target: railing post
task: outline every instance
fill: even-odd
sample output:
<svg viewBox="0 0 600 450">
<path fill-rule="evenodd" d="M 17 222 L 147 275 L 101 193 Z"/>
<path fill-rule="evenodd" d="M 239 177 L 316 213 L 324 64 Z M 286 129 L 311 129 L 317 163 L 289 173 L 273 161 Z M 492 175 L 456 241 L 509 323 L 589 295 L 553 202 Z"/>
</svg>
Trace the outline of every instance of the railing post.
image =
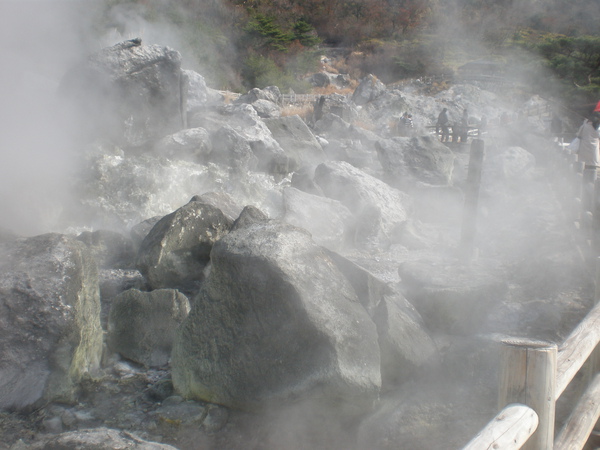
<svg viewBox="0 0 600 450">
<path fill-rule="evenodd" d="M 592 210 L 592 228 L 591 232 L 592 252 L 592 256 L 595 257 L 600 256 L 600 179 L 596 178 L 594 185 L 594 192 Z M 598 294 L 598 278 L 596 278 L 596 294 Z M 596 301 L 598 300 L 598 296 L 596 296 Z"/>
<path fill-rule="evenodd" d="M 583 188 L 583 174 L 585 163 L 577 161 L 577 155 L 571 155 L 574 160 L 572 164 L 571 176 L 570 179 L 572 180 L 571 184 L 573 204 L 573 212 L 574 220 L 579 222 L 581 229 L 581 225 L 580 221 L 583 216 L 582 212 L 583 208 L 582 198 Z"/>
<path fill-rule="evenodd" d="M 471 259 L 473 255 L 476 230 L 476 223 L 480 185 L 484 153 L 484 141 L 480 139 L 473 139 L 471 144 L 470 155 L 466 186 L 464 210 L 461 237 L 461 249 L 463 254 L 466 259 Z"/>
<path fill-rule="evenodd" d="M 522 403 L 532 408 L 537 414 L 539 418 L 539 424 L 536 431 L 522 448 L 528 450 L 552 450 L 554 438 L 555 414 L 555 397 L 557 365 L 557 345 L 553 343 L 523 339 L 504 339 L 502 349 L 502 371 L 500 380 L 499 399 L 499 408 L 503 408 L 509 403 Z"/>
<path fill-rule="evenodd" d="M 582 211 L 592 211 L 593 207 L 594 187 L 597 176 L 596 169 L 584 168 L 582 174 L 583 172 L 582 181 Z"/>
</svg>

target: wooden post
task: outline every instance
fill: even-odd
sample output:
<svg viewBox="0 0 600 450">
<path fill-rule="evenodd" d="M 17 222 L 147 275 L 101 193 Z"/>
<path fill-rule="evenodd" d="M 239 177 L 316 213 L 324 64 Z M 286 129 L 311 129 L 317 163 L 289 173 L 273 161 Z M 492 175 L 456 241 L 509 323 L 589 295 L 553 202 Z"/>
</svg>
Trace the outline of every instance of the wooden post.
<svg viewBox="0 0 600 450">
<path fill-rule="evenodd" d="M 582 189 L 581 193 L 582 205 L 582 215 L 587 211 L 593 211 L 593 202 L 595 186 L 595 182 L 597 177 L 597 173 L 595 168 L 591 169 L 587 169 L 584 167 L 582 171 Z"/>
<path fill-rule="evenodd" d="M 592 211 L 593 216 L 592 227 L 592 254 L 595 258 L 600 255 L 600 179 L 596 178 L 594 185 L 594 191 Z M 596 278 L 596 294 L 598 294 L 598 278 Z M 598 296 L 596 296 L 596 301 L 598 301 Z"/>
<path fill-rule="evenodd" d="M 588 359 L 586 367 L 587 371 L 586 376 L 588 383 L 600 372 L 600 349 L 596 344 L 596 346 L 590 355 Z M 595 263 L 595 283 L 594 302 L 597 306 L 600 302 L 600 257 L 596 257 L 594 261 Z"/>
<path fill-rule="evenodd" d="M 461 237 L 461 249 L 465 259 L 470 260 L 473 255 L 476 230 L 476 223 L 479 194 L 484 153 L 484 141 L 480 139 L 473 139 L 471 147 L 465 194 L 465 201 Z"/>
<path fill-rule="evenodd" d="M 554 438 L 555 410 L 555 384 L 557 364 L 557 345 L 553 343 L 523 339 L 507 339 L 502 341 L 502 366 L 501 381 L 499 393 L 499 407 L 503 408 L 509 403 L 521 403 L 530 407 L 538 414 L 539 424 L 536 431 L 522 448 L 528 450 L 552 450 Z"/>
<path fill-rule="evenodd" d="M 582 229 L 582 222 L 581 224 L 583 205 L 582 199 L 583 185 L 583 171 L 586 164 L 577 161 L 577 155 L 572 155 L 576 158 L 572 165 L 571 176 L 568 178 L 571 180 L 571 184 L 570 188 L 572 193 L 573 211 L 572 213 L 575 221 L 580 230 Z"/>
</svg>

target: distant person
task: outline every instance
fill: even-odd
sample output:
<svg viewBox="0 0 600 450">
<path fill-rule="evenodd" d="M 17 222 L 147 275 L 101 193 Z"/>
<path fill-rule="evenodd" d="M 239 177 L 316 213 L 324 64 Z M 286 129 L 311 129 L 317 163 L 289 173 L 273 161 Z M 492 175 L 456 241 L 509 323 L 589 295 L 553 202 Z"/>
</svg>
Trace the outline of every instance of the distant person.
<svg viewBox="0 0 600 450">
<path fill-rule="evenodd" d="M 598 115 L 593 115 L 590 120 L 585 120 L 583 124 L 578 131 L 577 136 L 580 140 L 579 148 L 577 152 L 579 161 L 585 163 L 585 168 L 598 168 L 600 165 L 600 135 L 599 131 L 600 125 L 600 119 Z"/>
<path fill-rule="evenodd" d="M 436 134 L 441 134 L 441 142 L 448 142 L 450 135 L 448 125 L 449 121 L 447 113 L 447 108 L 443 108 L 443 109 L 438 116 L 436 126 Z"/>
</svg>

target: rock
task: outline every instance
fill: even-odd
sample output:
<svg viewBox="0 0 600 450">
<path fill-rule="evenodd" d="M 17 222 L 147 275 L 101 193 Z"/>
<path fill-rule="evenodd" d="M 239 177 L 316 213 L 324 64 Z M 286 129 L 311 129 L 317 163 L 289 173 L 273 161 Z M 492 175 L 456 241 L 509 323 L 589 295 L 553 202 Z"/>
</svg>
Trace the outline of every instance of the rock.
<svg viewBox="0 0 600 450">
<path fill-rule="evenodd" d="M 413 378 L 434 361 L 438 355 L 436 347 L 426 328 L 422 317 L 411 303 L 401 294 L 392 290 L 382 297 L 372 313 L 372 318 L 378 329 L 382 365 L 381 369 L 383 386 L 387 388 L 397 386 Z"/>
<path fill-rule="evenodd" d="M 358 300 L 350 284 L 323 250 L 313 242 L 306 231 L 278 221 L 254 219 L 245 222 L 214 244 L 211 254 L 212 269 L 194 302 L 189 316 L 178 330 L 172 357 L 172 375 L 175 389 L 185 397 L 216 403 L 227 407 L 254 410 L 303 398 L 317 398 L 324 403 L 338 402 L 362 409 L 377 397 L 380 384 L 380 360 L 375 326 Z"/>
<path fill-rule="evenodd" d="M 328 140 L 334 138 L 343 138 L 347 137 L 351 128 L 351 124 L 339 116 L 331 113 L 324 113 L 319 119 L 315 121 L 314 128 L 316 133 L 326 136 Z"/>
<path fill-rule="evenodd" d="M 58 234 L 46 234 L 17 240 L 2 246 L 0 265 L 0 409 L 14 408 L 19 410 L 45 402 L 54 401 L 72 401 L 77 383 L 87 374 L 94 375 L 99 367 L 102 349 L 102 331 L 100 323 L 100 302 L 98 284 L 98 273 L 95 261 L 83 243 L 67 236 Z"/>
<path fill-rule="evenodd" d="M 87 131 L 94 136 L 104 137 L 109 136 L 120 145 L 129 146 L 139 146 L 150 140 L 156 139 L 185 127 L 185 91 L 182 87 L 184 83 L 181 68 L 181 55 L 173 49 L 156 45 L 142 45 L 141 39 L 132 39 L 101 50 L 94 54 L 66 75 L 61 84 L 61 91 L 71 98 L 78 107 L 79 115 L 87 120 Z M 76 122 L 81 124 L 81 117 Z"/>
<path fill-rule="evenodd" d="M 264 118 L 277 118 L 281 116 L 281 111 L 280 107 L 276 104 L 268 100 L 260 99 L 252 103 L 252 106 L 256 111 L 259 117 Z"/>
<path fill-rule="evenodd" d="M 348 259 L 334 252 L 327 252 L 335 264 L 351 283 L 361 302 L 373 320 L 377 328 L 381 359 L 382 385 L 386 389 L 399 385 L 409 380 L 437 359 L 438 353 L 434 342 L 425 326 L 422 318 L 413 305 L 389 283 L 384 282 Z"/>
<path fill-rule="evenodd" d="M 308 127 L 300 117 L 296 115 L 267 119 L 264 122 L 272 134 L 274 138 L 290 159 L 290 172 L 304 165 L 315 166 L 327 159 L 325 153 L 313 134 Z"/>
<path fill-rule="evenodd" d="M 157 142 L 154 146 L 154 151 L 159 154 L 169 158 L 186 160 L 203 164 L 209 157 L 212 150 L 212 145 L 208 131 L 200 127 L 198 128 L 192 128 L 181 130 L 173 134 L 166 136 Z"/>
<path fill-rule="evenodd" d="M 143 221 L 131 227 L 130 231 L 130 235 L 136 249 L 140 249 L 139 248 L 142 242 L 159 220 L 162 219 L 162 216 L 154 216 Z"/>
<path fill-rule="evenodd" d="M 375 167 L 378 163 L 375 152 L 372 151 L 364 146 L 360 140 L 346 139 L 330 139 L 329 144 L 325 149 L 325 150 L 331 160 L 344 161 L 349 163 L 355 167 L 366 170 Z"/>
<path fill-rule="evenodd" d="M 227 217 L 233 221 L 239 217 L 243 209 L 227 192 L 208 192 L 201 195 L 194 195 L 190 201 L 196 201 L 213 206 L 221 210 Z"/>
<path fill-rule="evenodd" d="M 99 282 L 101 302 L 101 322 L 104 330 L 107 326 L 108 315 L 114 297 L 127 290 L 132 289 L 137 289 L 144 290 L 147 288 L 145 279 L 137 269 L 105 269 L 99 271 Z"/>
<path fill-rule="evenodd" d="M 277 86 L 270 86 L 263 89 L 255 88 L 251 89 L 248 93 L 241 96 L 236 100 L 236 103 L 244 103 L 253 104 L 260 100 L 265 100 L 277 104 L 281 97 L 281 92 Z"/>
<path fill-rule="evenodd" d="M 258 159 L 254 154 L 248 141 L 231 127 L 226 125 L 214 133 L 211 137 L 213 150 L 210 156 L 210 162 L 222 163 L 238 172 L 245 172 L 256 169 L 258 163 Z"/>
<path fill-rule="evenodd" d="M 329 114 L 336 116 L 346 122 L 352 122 L 359 118 L 359 114 L 356 105 L 349 101 L 346 96 L 335 93 L 329 95 L 320 97 L 315 104 L 314 111 L 314 116 L 313 118 L 315 123 L 325 116 Z"/>
<path fill-rule="evenodd" d="M 166 365 L 169 361 L 175 329 L 185 318 L 189 312 L 190 306 L 187 297 L 175 290 L 169 289 L 160 289 L 149 292 L 143 292 L 136 289 L 131 289 L 120 294 L 113 300 L 108 319 L 107 342 L 110 349 L 128 359 L 148 367 L 158 367 Z"/>
<path fill-rule="evenodd" d="M 193 115 L 190 121 L 190 126 L 202 127 L 207 129 L 213 137 L 224 128 L 231 128 L 249 144 L 252 151 L 257 159 L 256 166 L 258 170 L 270 173 L 289 173 L 289 158 L 285 153 L 255 109 L 252 105 L 244 103 L 227 104 L 216 111 L 207 111 Z"/>
<path fill-rule="evenodd" d="M 352 215 L 348 209 L 338 201 L 328 198 L 309 194 L 292 187 L 283 190 L 284 210 L 283 220 L 291 224 L 308 230 L 316 243 L 332 250 L 339 250 L 348 242 L 353 230 L 353 222 Z"/>
<path fill-rule="evenodd" d="M 358 234 L 356 238 L 359 241 L 368 240 L 372 238 L 378 241 L 393 239 L 398 227 L 407 219 L 411 204 L 409 197 L 402 192 L 369 175 L 345 162 L 334 162 L 321 163 L 315 170 L 315 181 L 327 196 L 342 202 L 363 224 L 362 229 L 365 234 Z"/>
<path fill-rule="evenodd" d="M 200 426 L 207 415 L 208 406 L 202 403 L 191 401 L 184 401 L 177 403 L 168 402 L 164 404 L 156 410 L 156 414 L 160 420 L 174 422 L 183 425 L 193 425 L 197 427 Z"/>
<path fill-rule="evenodd" d="M 374 100 L 385 93 L 386 89 L 385 85 L 373 75 L 371 73 L 361 80 L 358 86 L 355 90 L 352 96 L 352 101 L 358 105 L 363 105 Z"/>
<path fill-rule="evenodd" d="M 80 430 L 67 432 L 53 436 L 44 436 L 25 446 L 14 445 L 10 450 L 23 450 L 26 448 L 32 450 L 67 449 L 113 450 L 118 449 L 147 450 L 178 450 L 174 447 L 169 445 L 144 440 L 127 431 L 111 429 L 102 427 L 101 428 Z"/>
<path fill-rule="evenodd" d="M 451 183 L 454 166 L 454 154 L 447 147 L 434 137 L 430 136 L 409 137 L 398 137 L 391 139 L 378 141 L 375 146 L 388 183 L 393 186 L 404 189 L 414 186 L 416 182 L 422 182 L 434 185 L 447 185 Z"/>
<path fill-rule="evenodd" d="M 120 233 L 108 230 L 99 230 L 92 232 L 86 231 L 82 233 L 76 238 L 86 245 L 94 257 L 99 268 L 103 269 L 107 268 L 122 269 L 132 268 L 135 264 L 135 251 L 133 241 Z"/>
<path fill-rule="evenodd" d="M 187 83 L 185 84 L 187 93 L 186 98 L 187 99 L 186 106 L 187 107 L 186 114 L 189 115 L 200 110 L 202 110 L 208 106 L 221 103 L 223 99 L 222 95 L 217 91 L 207 87 L 204 77 L 198 73 L 192 70 L 182 70 L 183 75 L 187 79 Z"/>
<path fill-rule="evenodd" d="M 326 87 L 330 85 L 331 81 L 328 75 L 322 72 L 318 72 L 313 74 L 312 74 L 308 80 L 311 84 L 312 86 L 317 87 Z"/>
<path fill-rule="evenodd" d="M 261 211 L 257 208 L 249 205 L 245 207 L 239 217 L 235 221 L 230 231 L 235 231 L 235 230 L 248 227 L 254 224 L 259 224 L 268 220 L 268 216 Z"/>
<path fill-rule="evenodd" d="M 306 193 L 318 196 L 324 196 L 324 195 L 321 189 L 314 181 L 314 171 L 311 167 L 307 166 L 303 166 L 293 173 L 290 182 L 291 186 Z"/>
<path fill-rule="evenodd" d="M 494 261 L 479 260 L 467 266 L 451 258 L 437 257 L 428 259 L 403 262 L 399 267 L 398 271 L 405 290 L 405 295 L 420 313 L 429 329 L 450 334 L 466 335 L 478 333 L 483 325 L 487 316 L 495 305 L 504 300 L 508 292 L 505 274 Z"/>
<path fill-rule="evenodd" d="M 137 266 L 148 282 L 152 289 L 186 287 L 203 280 L 203 270 L 208 262 L 212 244 L 229 231 L 233 222 L 218 209 L 212 206 L 198 202 L 192 201 L 170 214 L 162 218 L 152 229 L 142 243 L 138 255 Z"/>
</svg>

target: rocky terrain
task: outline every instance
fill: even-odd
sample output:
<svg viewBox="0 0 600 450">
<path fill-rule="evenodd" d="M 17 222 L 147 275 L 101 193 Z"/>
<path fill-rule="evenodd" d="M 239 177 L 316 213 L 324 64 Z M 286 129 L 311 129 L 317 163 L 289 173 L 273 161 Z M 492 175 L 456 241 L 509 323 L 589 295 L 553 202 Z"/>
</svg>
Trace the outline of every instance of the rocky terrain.
<svg viewBox="0 0 600 450">
<path fill-rule="evenodd" d="M 315 449 L 460 448 L 497 413 L 498 348 L 503 335 L 561 341 L 592 306 L 589 270 L 573 242 L 569 218 L 556 198 L 559 185 L 552 170 L 553 144 L 542 116 L 524 116 L 526 107 L 544 103 L 536 98 L 517 100 L 510 93 L 459 82 L 436 94 L 420 79 L 389 88 L 372 76 L 364 78 L 350 97 L 334 94 L 317 98 L 311 115 L 289 115 L 279 88 L 254 89 L 230 102 L 230 96 L 207 87 L 201 74 L 185 69 L 178 51 L 132 39 L 96 53 L 66 74 L 59 93 L 76 126 L 70 197 L 45 233 L 22 237 L 17 229 L 1 230 L 0 239 L 0 449 L 40 448 Z M 463 236 L 470 143 L 481 138 L 485 152 L 474 235 Z M 465 143 L 442 144 L 434 132 L 437 115 L 445 106 L 456 124 L 466 108 L 474 134 Z M 402 129 L 398 122 L 404 111 L 413 114 L 414 126 Z M 325 74 L 332 84 L 341 78 Z"/>
</svg>

